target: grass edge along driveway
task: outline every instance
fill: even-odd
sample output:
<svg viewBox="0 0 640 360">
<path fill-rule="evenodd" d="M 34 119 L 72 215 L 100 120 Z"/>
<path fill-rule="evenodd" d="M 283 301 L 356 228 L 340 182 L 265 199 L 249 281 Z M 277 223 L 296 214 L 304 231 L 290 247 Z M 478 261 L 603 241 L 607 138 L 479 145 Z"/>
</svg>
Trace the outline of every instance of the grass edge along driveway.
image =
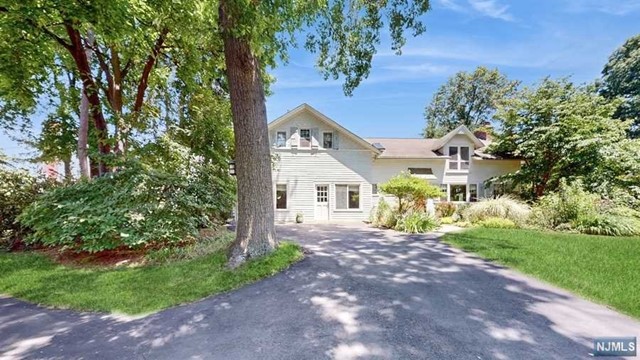
<svg viewBox="0 0 640 360">
<path fill-rule="evenodd" d="M 443 242 L 479 255 L 487 259 L 516 269 L 522 272 L 571 291 L 591 300 L 608 305 L 626 314 L 640 318 L 640 237 L 613 237 L 563 233 L 520 229 L 497 229 L 473 228 L 459 232 L 446 234 L 443 238 Z"/>
<path fill-rule="evenodd" d="M 302 250 L 298 245 L 284 241 L 274 252 L 263 258 L 251 261 L 234 270 L 226 268 L 227 261 L 225 251 L 220 251 L 192 260 L 169 263 L 160 265 L 113 269 L 77 268 L 60 265 L 44 255 L 33 252 L 17 253 L 0 253 L 0 293 L 42 305 L 86 311 L 112 312 L 133 315 L 145 314 L 173 306 L 198 300 L 204 297 L 234 289 L 281 271 L 303 258 Z"/>
</svg>

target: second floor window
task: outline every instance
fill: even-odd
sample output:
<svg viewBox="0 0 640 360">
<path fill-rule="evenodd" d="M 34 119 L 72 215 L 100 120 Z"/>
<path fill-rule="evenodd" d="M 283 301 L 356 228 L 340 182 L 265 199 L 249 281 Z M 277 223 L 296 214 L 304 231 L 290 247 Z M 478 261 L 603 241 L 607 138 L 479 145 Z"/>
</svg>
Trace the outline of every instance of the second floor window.
<svg viewBox="0 0 640 360">
<path fill-rule="evenodd" d="M 311 136 L 310 129 L 300 129 L 300 147 L 310 147 L 311 145 Z"/>
<path fill-rule="evenodd" d="M 286 142 L 287 140 L 285 131 L 278 131 L 276 135 L 276 147 L 281 148 L 286 147 Z"/>
<path fill-rule="evenodd" d="M 465 146 L 459 147 L 455 146 L 451 146 L 449 149 L 449 158 L 450 156 L 449 165 L 449 170 L 465 170 L 469 169 L 470 159 L 470 148 Z"/>
<path fill-rule="evenodd" d="M 329 132 L 325 132 L 324 134 L 323 132 L 323 148 L 328 149 L 332 149 L 333 147 L 333 133 Z"/>
</svg>

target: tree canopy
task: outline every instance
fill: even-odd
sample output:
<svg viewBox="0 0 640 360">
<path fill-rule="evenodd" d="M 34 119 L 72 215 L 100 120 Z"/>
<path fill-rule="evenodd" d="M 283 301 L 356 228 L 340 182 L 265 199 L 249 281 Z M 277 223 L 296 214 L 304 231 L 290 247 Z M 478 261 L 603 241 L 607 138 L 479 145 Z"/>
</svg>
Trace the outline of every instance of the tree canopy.
<svg viewBox="0 0 640 360">
<path fill-rule="evenodd" d="M 601 91 L 603 95 L 609 98 L 621 97 L 625 99 L 618 108 L 615 114 L 616 118 L 633 120 L 633 125 L 630 130 L 631 137 L 640 137 L 640 35 L 636 35 L 628 40 L 611 55 L 602 72 L 602 76 Z"/>
<path fill-rule="evenodd" d="M 625 142 L 626 136 L 625 131 L 630 124 L 611 118 L 620 102 L 616 100 L 611 101 L 598 94 L 593 86 L 575 86 L 567 78 L 556 80 L 547 78 L 535 87 L 522 89 L 511 99 L 503 104 L 495 115 L 501 123 L 503 129 L 489 149 L 495 154 L 523 159 L 523 167 L 516 172 L 503 177 L 522 187 L 524 193 L 534 197 L 539 197 L 557 188 L 562 178 L 570 180 L 580 178 L 585 179 L 585 185 L 595 188 L 604 181 L 611 180 L 596 176 L 595 166 L 602 166 L 614 158 L 609 153 L 618 153 L 617 149 Z"/>
<path fill-rule="evenodd" d="M 440 87 L 433 97 L 430 104 L 426 107 L 424 115 L 426 122 L 422 135 L 427 138 L 441 137 L 459 126 L 464 125 L 472 131 L 484 126 L 491 121 L 499 102 L 511 96 L 515 91 L 519 82 L 510 80 L 496 69 L 489 69 L 480 65 L 471 73 L 461 71 L 450 77 L 448 81 Z"/>
</svg>

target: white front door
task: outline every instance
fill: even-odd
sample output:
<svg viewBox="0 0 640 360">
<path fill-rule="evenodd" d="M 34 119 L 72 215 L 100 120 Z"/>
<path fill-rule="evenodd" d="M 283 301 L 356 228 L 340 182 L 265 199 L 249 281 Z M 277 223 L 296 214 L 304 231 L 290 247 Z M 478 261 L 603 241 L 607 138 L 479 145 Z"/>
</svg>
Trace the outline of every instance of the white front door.
<svg viewBox="0 0 640 360">
<path fill-rule="evenodd" d="M 329 221 L 329 185 L 316 185 L 315 198 L 315 215 L 314 219 L 317 221 Z"/>
</svg>

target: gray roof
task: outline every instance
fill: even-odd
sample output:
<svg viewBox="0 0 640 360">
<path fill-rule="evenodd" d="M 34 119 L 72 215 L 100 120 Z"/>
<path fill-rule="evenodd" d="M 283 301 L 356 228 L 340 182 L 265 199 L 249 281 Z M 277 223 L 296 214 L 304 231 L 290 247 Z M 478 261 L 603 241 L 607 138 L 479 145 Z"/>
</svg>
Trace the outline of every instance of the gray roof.
<svg viewBox="0 0 640 360">
<path fill-rule="evenodd" d="M 439 139 L 409 138 L 365 138 L 366 141 L 373 144 L 375 143 L 379 143 L 385 148 L 379 158 L 437 158 L 443 156 L 435 152 L 437 149 Z"/>
</svg>

